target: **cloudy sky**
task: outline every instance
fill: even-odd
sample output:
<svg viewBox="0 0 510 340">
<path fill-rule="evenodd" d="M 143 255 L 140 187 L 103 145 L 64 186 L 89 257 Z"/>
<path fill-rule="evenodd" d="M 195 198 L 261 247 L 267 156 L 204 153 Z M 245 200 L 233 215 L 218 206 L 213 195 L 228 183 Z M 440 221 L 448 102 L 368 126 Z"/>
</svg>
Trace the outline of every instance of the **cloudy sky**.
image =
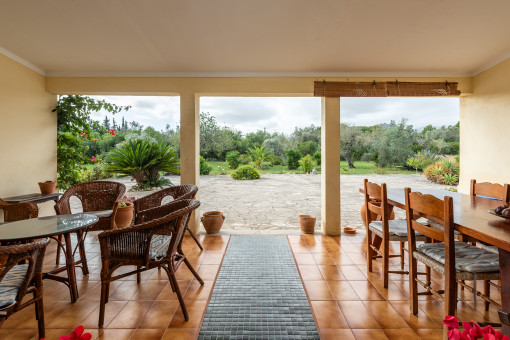
<svg viewBox="0 0 510 340">
<path fill-rule="evenodd" d="M 246 133 L 265 128 L 270 132 L 278 131 L 290 133 L 297 127 L 312 125 L 320 125 L 320 98 L 310 97 L 303 98 L 233 97 L 202 97 L 201 102 L 201 112 L 208 112 L 216 117 L 218 123 L 232 127 Z M 392 120 L 399 121 L 403 118 L 407 119 L 408 123 L 419 129 L 429 124 L 436 126 L 457 124 L 459 117 L 459 98 L 355 98 L 342 98 L 341 103 L 341 122 L 357 125 L 372 125 L 380 123 L 388 123 Z M 120 105 L 129 105 L 133 107 L 127 112 L 123 112 L 114 116 L 118 123 L 123 115 L 127 121 L 135 120 L 145 127 L 152 126 L 158 130 L 164 129 L 167 124 L 174 128 L 179 122 L 179 97 L 147 97 L 125 96 L 93 96 Z M 93 116 L 94 119 L 102 120 L 106 113 L 102 112 Z"/>
</svg>

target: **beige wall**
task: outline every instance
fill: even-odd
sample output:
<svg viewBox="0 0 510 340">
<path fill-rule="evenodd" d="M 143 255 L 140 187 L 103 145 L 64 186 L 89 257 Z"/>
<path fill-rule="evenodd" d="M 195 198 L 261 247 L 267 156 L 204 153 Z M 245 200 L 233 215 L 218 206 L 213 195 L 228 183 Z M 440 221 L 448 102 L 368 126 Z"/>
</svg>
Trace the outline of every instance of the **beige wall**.
<svg viewBox="0 0 510 340">
<path fill-rule="evenodd" d="M 460 154 L 461 172 L 459 190 L 464 193 L 469 193 L 469 184 L 471 179 L 475 179 L 480 182 L 510 183 L 510 155 L 508 151 L 510 144 L 510 59 L 505 61 L 474 77 L 472 82 L 473 92 L 471 96 L 461 97 L 460 104 Z"/>
<path fill-rule="evenodd" d="M 37 182 L 47 180 L 56 180 L 56 115 L 50 111 L 56 103 L 56 96 L 45 92 L 45 77 L 19 64 L 0 54 L 0 141 L 1 149 L 0 172 L 0 197 L 31 193 L 40 191 Z M 52 213 L 52 205 L 48 203 L 41 206 L 41 215 Z M 0 221 L 4 219 L 1 215 Z"/>
</svg>

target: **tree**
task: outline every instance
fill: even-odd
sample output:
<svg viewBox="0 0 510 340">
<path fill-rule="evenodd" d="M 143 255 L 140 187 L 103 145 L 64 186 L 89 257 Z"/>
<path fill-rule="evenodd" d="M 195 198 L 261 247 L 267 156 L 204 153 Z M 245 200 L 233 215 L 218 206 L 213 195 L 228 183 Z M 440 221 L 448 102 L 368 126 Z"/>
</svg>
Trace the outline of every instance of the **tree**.
<svg viewBox="0 0 510 340">
<path fill-rule="evenodd" d="M 255 145 L 255 147 L 248 150 L 248 155 L 254 164 L 257 169 L 262 169 L 266 166 L 265 165 L 264 163 L 269 162 L 271 162 L 274 156 L 274 155 L 270 154 L 267 149 L 266 149 L 262 146 Z"/>
<path fill-rule="evenodd" d="M 276 134 L 272 137 L 268 139 L 265 140 L 263 146 L 269 151 L 275 155 L 283 159 L 285 158 L 285 148 L 287 140 L 287 139 L 283 133 L 281 134 Z"/>
<path fill-rule="evenodd" d="M 434 162 L 438 161 L 438 157 L 434 154 L 427 150 L 428 151 L 421 151 L 417 153 L 412 157 L 409 158 L 406 163 L 409 166 L 413 167 L 416 171 L 417 173 L 418 169 L 422 170 L 431 164 L 436 163 Z"/>
<path fill-rule="evenodd" d="M 397 125 L 393 120 L 384 132 L 382 138 L 378 139 L 374 147 L 377 152 L 377 163 L 380 167 L 397 166 L 402 166 L 406 164 L 407 159 L 413 155 L 412 147 L 415 143 L 417 132 L 413 129 L 411 125 L 406 125 L 406 120 L 404 119 Z"/>
<path fill-rule="evenodd" d="M 343 155 L 348 164 L 349 168 L 355 168 L 355 167 L 350 157 L 351 150 L 357 146 L 360 142 L 360 138 L 362 134 L 362 130 L 358 127 L 342 123 L 340 126 L 340 144 Z"/>
<path fill-rule="evenodd" d="M 103 126 L 104 130 L 110 130 L 110 121 L 108 117 L 106 115 L 105 118 L 104 117 L 102 128 Z"/>
<path fill-rule="evenodd" d="M 84 96 L 69 95 L 60 97 L 55 108 L 51 111 L 57 113 L 57 179 L 59 188 L 65 189 L 72 185 L 79 183 L 79 175 L 82 163 L 88 160 L 84 152 L 86 151 L 81 142 L 86 139 L 92 142 L 92 129 L 105 131 L 98 121 L 95 121 L 90 118 L 92 112 L 97 112 L 103 110 L 114 113 L 129 109 L 129 107 L 118 106 L 107 102 L 103 100 L 97 100 Z"/>
<path fill-rule="evenodd" d="M 302 142 L 297 145 L 298 150 L 299 150 L 302 155 L 312 155 L 317 151 L 318 147 L 318 143 L 310 140 L 308 141 Z"/>
</svg>

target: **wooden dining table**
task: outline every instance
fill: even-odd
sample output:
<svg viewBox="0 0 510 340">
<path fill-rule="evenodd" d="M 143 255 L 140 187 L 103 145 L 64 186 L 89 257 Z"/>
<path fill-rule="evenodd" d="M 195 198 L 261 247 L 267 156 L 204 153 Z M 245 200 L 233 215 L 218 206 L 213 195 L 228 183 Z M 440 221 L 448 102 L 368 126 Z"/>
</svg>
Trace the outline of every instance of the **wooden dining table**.
<svg viewBox="0 0 510 340">
<path fill-rule="evenodd" d="M 424 194 L 429 194 L 441 199 L 448 195 L 453 198 L 454 221 L 455 229 L 464 234 L 499 248 L 499 262 L 501 274 L 501 296 L 502 308 L 499 312 L 500 320 L 502 324 L 502 333 L 506 335 L 510 335 L 510 219 L 508 219 L 490 214 L 488 210 L 504 204 L 500 201 L 482 197 L 476 197 L 469 195 L 438 189 L 420 189 L 412 190 L 413 191 L 418 191 Z M 401 209 L 405 209 L 405 194 L 403 188 L 395 188 L 387 190 L 388 203 Z"/>
</svg>

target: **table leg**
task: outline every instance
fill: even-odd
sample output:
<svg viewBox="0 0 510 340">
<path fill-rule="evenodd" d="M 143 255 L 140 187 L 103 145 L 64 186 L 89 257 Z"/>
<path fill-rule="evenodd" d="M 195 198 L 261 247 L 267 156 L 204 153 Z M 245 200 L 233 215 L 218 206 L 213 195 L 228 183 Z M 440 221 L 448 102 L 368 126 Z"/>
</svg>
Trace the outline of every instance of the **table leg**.
<svg viewBox="0 0 510 340">
<path fill-rule="evenodd" d="M 79 296 L 76 281 L 75 269 L 73 251 L 73 246 L 72 248 L 70 233 L 64 233 L 65 247 L 65 252 L 66 268 L 68 277 L 68 281 L 70 290 L 71 300 L 73 302 L 77 301 Z"/>
<path fill-rule="evenodd" d="M 499 263 L 501 275 L 501 298 L 502 310 L 499 310 L 499 314 L 500 320 L 502 324 L 502 333 L 505 335 L 510 335 L 510 252 L 506 251 L 502 249 L 499 249 Z"/>
</svg>

